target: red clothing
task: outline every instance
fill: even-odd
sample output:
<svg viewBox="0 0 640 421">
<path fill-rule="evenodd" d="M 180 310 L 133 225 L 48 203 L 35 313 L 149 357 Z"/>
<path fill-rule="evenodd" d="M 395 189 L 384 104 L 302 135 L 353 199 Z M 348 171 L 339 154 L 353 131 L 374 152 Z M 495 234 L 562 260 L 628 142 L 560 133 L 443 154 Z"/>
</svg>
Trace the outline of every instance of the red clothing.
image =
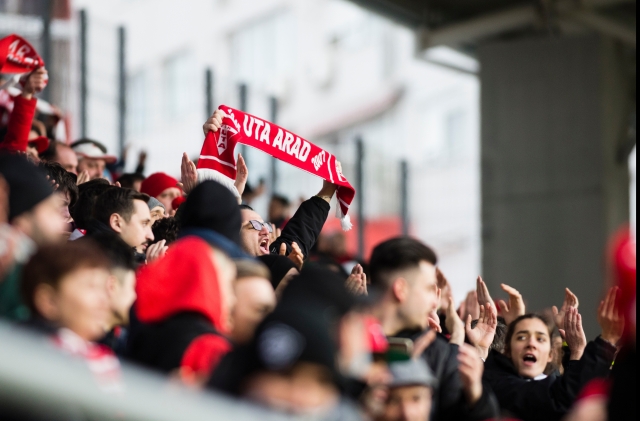
<svg viewBox="0 0 640 421">
<path fill-rule="evenodd" d="M 4 151 L 19 152 L 26 152 L 27 148 L 29 135 L 33 119 L 35 115 L 37 103 L 37 99 L 27 99 L 20 95 L 14 98 L 14 107 L 9 119 L 7 130 L 4 140 L 0 144 L 0 150 Z"/>
<path fill-rule="evenodd" d="M 138 275 L 136 290 L 138 298 L 135 307 L 135 313 L 140 321 L 145 324 L 139 331 L 132 331 L 130 346 L 133 360 L 168 373 L 179 367 L 189 368 L 192 372 L 203 375 L 209 375 L 223 357 L 233 348 L 225 336 L 227 332 L 228 303 L 224 302 L 223 295 L 219 281 L 219 271 L 211 257 L 211 248 L 205 241 L 195 237 L 188 237 L 177 242 L 170 248 L 165 257 L 141 269 Z"/>
</svg>

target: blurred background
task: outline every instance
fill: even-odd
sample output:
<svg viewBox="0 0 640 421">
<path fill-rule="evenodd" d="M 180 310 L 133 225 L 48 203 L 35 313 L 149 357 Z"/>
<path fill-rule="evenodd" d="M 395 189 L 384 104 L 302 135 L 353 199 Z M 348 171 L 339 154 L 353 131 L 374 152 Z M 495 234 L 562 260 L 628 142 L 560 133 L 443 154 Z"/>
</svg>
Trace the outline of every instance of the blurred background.
<svg viewBox="0 0 640 421">
<path fill-rule="evenodd" d="M 559 306 L 564 286 L 572 287 L 583 300 L 585 308 L 594 308 L 601 294 L 606 240 L 620 225 L 630 220 L 635 233 L 636 5 L 634 0 L 69 0 L 0 0 L 0 37 L 16 32 L 31 41 L 47 62 L 51 81 L 43 99 L 54 105 L 60 119 L 55 135 L 66 142 L 89 136 L 103 143 L 116 155 L 128 150 L 127 169 L 133 171 L 139 151 L 148 152 L 147 175 L 160 170 L 179 177 L 181 153 L 197 158 L 203 141 L 202 124 L 217 106 L 225 104 L 268 119 L 331 151 L 342 161 L 345 174 L 359 191 L 352 215 L 357 228 L 345 235 L 334 218 L 325 231 L 330 245 L 366 259 L 375 243 L 406 232 L 435 247 L 459 302 L 481 272 L 494 291 L 501 282 L 516 286 L 536 309 L 554 296 Z M 254 189 L 263 182 L 266 192 L 252 204 L 265 216 L 270 195 L 281 194 L 294 203 L 319 191 L 322 181 L 252 150 L 245 150 Z M 588 315 L 587 328 L 595 331 L 595 315 Z"/>
</svg>

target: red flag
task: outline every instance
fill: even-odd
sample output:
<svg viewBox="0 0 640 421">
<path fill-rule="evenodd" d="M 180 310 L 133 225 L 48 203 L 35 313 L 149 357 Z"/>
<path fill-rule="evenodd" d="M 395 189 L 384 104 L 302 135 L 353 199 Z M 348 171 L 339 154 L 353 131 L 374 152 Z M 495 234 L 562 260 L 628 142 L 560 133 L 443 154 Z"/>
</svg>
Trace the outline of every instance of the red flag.
<svg viewBox="0 0 640 421">
<path fill-rule="evenodd" d="M 0 40 L 0 73 L 17 74 L 29 73 L 39 68 L 44 67 L 45 63 L 32 45 L 23 38 L 17 35 L 13 34 Z"/>
</svg>

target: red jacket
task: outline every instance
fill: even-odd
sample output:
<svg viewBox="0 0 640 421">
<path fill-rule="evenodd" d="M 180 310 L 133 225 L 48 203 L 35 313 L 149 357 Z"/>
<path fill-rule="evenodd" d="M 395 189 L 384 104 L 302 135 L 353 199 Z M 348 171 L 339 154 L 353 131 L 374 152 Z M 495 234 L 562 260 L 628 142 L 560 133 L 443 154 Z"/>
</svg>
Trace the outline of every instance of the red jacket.
<svg viewBox="0 0 640 421">
<path fill-rule="evenodd" d="M 29 135 L 33 119 L 36 111 L 37 99 L 27 99 L 19 95 L 14 98 L 14 108 L 10 116 L 7 128 L 7 132 L 4 139 L 0 144 L 0 151 L 22 152 L 26 152 L 27 148 Z"/>
</svg>

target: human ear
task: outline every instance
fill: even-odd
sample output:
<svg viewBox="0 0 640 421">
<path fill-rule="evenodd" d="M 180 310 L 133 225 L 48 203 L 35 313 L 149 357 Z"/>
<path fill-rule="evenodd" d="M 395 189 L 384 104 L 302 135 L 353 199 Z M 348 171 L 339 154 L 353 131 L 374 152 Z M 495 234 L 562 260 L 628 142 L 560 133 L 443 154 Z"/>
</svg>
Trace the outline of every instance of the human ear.
<svg viewBox="0 0 640 421">
<path fill-rule="evenodd" d="M 392 290 L 394 297 L 397 301 L 402 302 L 406 301 L 408 294 L 408 288 L 407 281 L 403 278 L 397 278 L 393 283 Z"/>
<path fill-rule="evenodd" d="M 121 233 L 122 229 L 121 230 L 122 222 L 120 215 L 113 213 L 115 214 L 112 214 L 109 220 L 110 228 L 114 231 L 118 233 Z"/>
<path fill-rule="evenodd" d="M 56 301 L 56 291 L 50 285 L 44 284 L 39 284 L 34 291 L 34 305 L 37 311 L 47 320 L 54 321 L 58 319 L 58 307 Z"/>
</svg>

